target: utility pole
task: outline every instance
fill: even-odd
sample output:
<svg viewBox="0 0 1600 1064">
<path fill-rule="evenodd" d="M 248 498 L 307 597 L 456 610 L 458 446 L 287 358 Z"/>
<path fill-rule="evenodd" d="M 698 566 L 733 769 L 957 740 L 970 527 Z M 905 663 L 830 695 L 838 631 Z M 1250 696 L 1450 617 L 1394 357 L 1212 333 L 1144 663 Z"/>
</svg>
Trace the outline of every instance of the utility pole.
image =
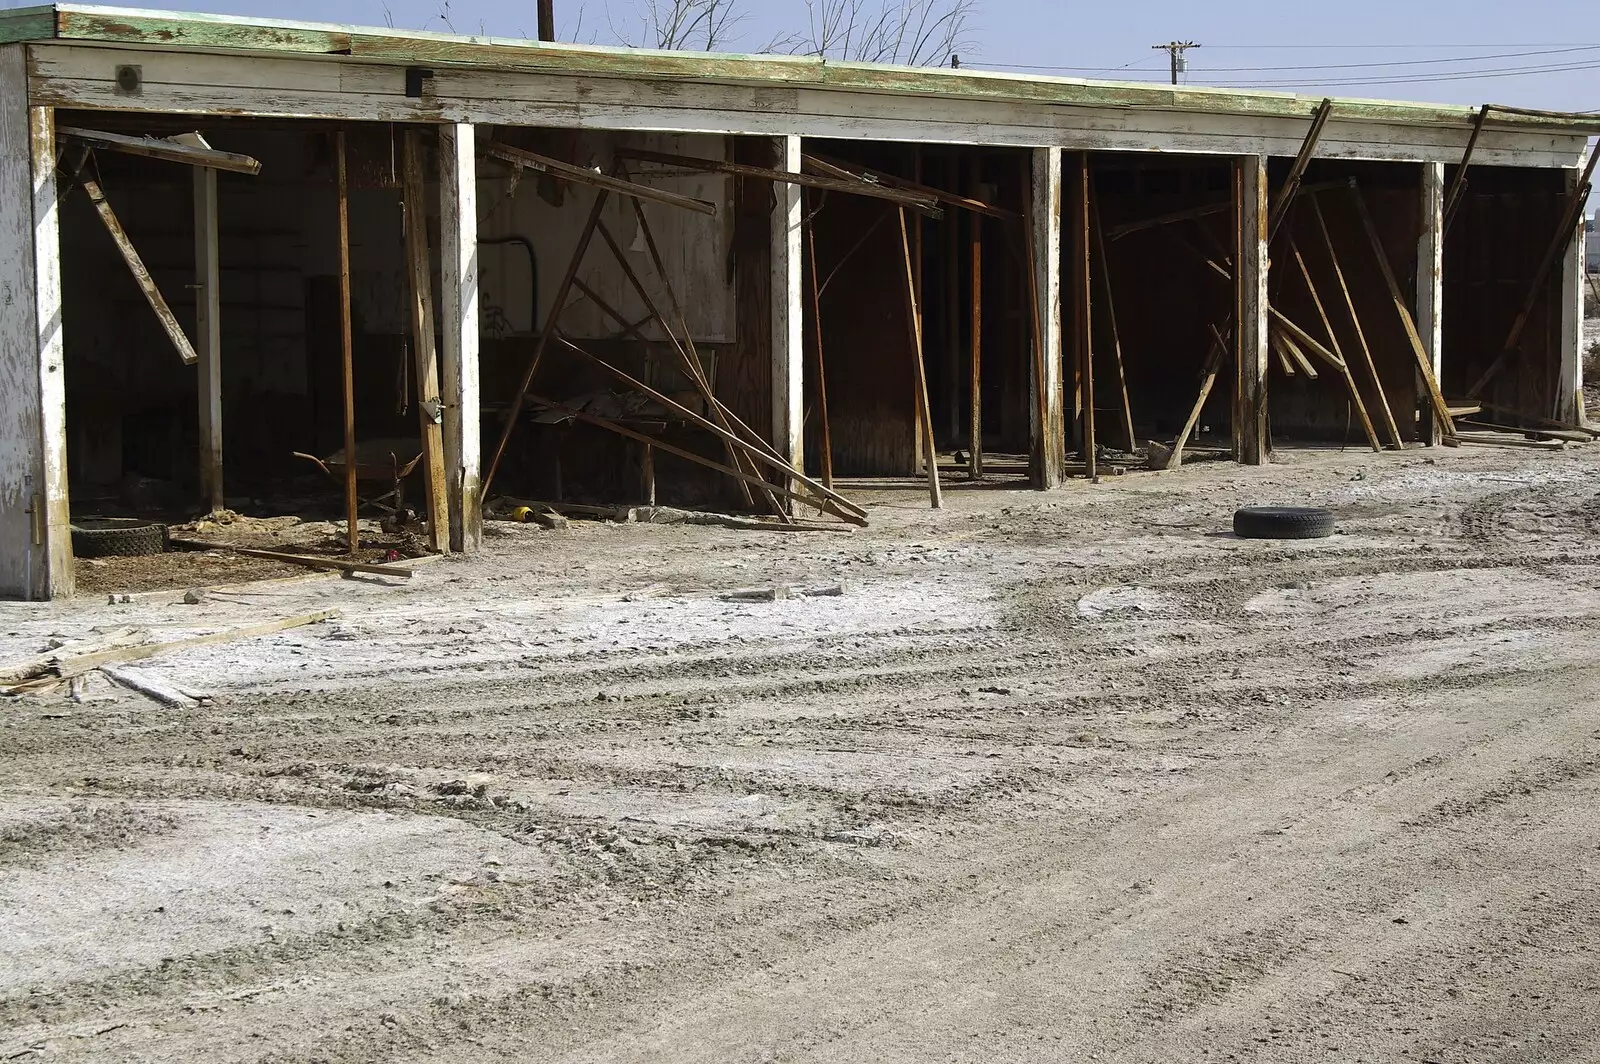
<svg viewBox="0 0 1600 1064">
<path fill-rule="evenodd" d="M 553 6 L 555 0 L 538 0 L 537 10 L 538 16 L 538 40 L 543 41 L 554 41 L 556 37 L 555 22 Z"/>
<path fill-rule="evenodd" d="M 1171 84 L 1175 86 L 1179 84 L 1179 74 L 1187 71 L 1186 51 L 1192 48 L 1201 47 L 1198 43 L 1191 41 L 1173 41 L 1165 44 L 1154 45 L 1153 48 L 1168 51 L 1171 61 Z"/>
</svg>

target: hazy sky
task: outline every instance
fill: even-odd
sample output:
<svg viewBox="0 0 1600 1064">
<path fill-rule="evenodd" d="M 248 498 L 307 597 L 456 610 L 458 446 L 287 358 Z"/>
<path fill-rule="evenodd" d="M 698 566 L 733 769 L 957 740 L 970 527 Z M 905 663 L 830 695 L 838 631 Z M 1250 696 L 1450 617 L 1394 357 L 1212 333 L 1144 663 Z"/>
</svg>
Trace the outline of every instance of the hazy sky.
<svg viewBox="0 0 1600 1064">
<path fill-rule="evenodd" d="M 1071 76 L 1165 79 L 1167 56 L 1150 45 L 1174 39 L 1198 41 L 1202 47 L 1190 53 L 1189 84 L 1258 85 L 1323 94 L 1464 103 L 1496 102 L 1555 109 L 1600 110 L 1600 11 L 1591 0 L 1450 0 L 1345 0 L 1316 4 L 1268 2 L 1198 3 L 1193 0 L 1146 0 L 1138 5 L 1011 0 L 979 0 L 963 62 L 969 66 L 1008 64 L 1084 68 L 1057 72 Z M 139 5 L 350 23 L 445 30 L 443 0 L 145 0 Z M 515 36 L 535 34 L 534 0 L 448 0 L 448 16 L 457 32 Z M 581 39 L 613 43 L 613 29 L 636 27 L 635 0 L 556 0 L 558 21 L 569 38 L 581 15 Z M 746 0 L 741 45 L 752 50 L 805 21 L 805 0 Z"/>
</svg>

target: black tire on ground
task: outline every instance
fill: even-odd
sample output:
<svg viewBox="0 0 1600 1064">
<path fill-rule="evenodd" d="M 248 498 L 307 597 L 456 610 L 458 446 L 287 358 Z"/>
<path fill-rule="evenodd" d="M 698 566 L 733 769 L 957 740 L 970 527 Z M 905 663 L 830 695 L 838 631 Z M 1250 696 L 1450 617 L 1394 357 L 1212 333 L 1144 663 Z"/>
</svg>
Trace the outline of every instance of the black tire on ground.
<svg viewBox="0 0 1600 1064">
<path fill-rule="evenodd" d="M 1335 529 L 1335 518 L 1333 512 L 1324 508 L 1301 507 L 1244 507 L 1235 512 L 1233 524 L 1235 534 L 1240 538 L 1259 539 L 1309 539 L 1324 538 L 1332 535 Z"/>
<path fill-rule="evenodd" d="M 168 535 L 167 525 L 136 519 L 97 519 L 71 525 L 71 536 L 74 555 L 79 558 L 148 556 L 164 553 L 167 547 Z"/>
</svg>

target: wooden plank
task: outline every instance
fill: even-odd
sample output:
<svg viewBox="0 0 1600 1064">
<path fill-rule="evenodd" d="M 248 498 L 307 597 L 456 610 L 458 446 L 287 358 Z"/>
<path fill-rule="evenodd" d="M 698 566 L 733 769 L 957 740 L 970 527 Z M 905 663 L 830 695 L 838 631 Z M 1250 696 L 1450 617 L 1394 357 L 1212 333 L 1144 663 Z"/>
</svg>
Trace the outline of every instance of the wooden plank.
<svg viewBox="0 0 1600 1064">
<path fill-rule="evenodd" d="M 969 477 L 974 480 L 983 480 L 982 378 L 983 328 L 983 260 L 984 221 L 981 215 L 970 219 L 970 282 L 971 303 L 969 327 L 970 333 Z M 982 191 L 982 157 L 974 153 L 970 166 L 970 186 L 973 192 Z"/>
<path fill-rule="evenodd" d="M 559 176 L 566 180 L 586 184 L 637 199 L 655 202 L 712 216 L 717 214 L 716 204 L 618 178 L 598 171 L 572 165 L 565 162 L 508 145 L 493 143 L 486 147 L 485 154 L 516 167 L 526 167 Z"/>
<path fill-rule="evenodd" d="M 340 302 L 340 339 L 341 347 L 343 434 L 346 456 L 356 456 L 353 337 L 347 148 L 345 131 L 339 130 L 335 137 L 337 196 L 337 232 Z M 352 557 L 358 553 L 359 545 L 357 477 L 357 462 L 348 460 L 345 467 L 345 492 L 348 552 Z"/>
<path fill-rule="evenodd" d="M 198 405 L 200 491 L 202 505 L 211 513 L 225 508 L 223 472 L 221 332 L 220 312 L 221 298 L 217 170 L 197 167 L 193 172 L 196 274 L 197 401 Z"/>
<path fill-rule="evenodd" d="M 933 432 L 923 357 L 922 324 L 909 230 L 904 207 L 898 208 L 905 269 L 905 289 L 911 332 L 911 350 L 917 409 L 921 429 L 931 505 L 934 509 L 942 508 L 942 493 L 938 472 L 937 451 Z"/>
<path fill-rule="evenodd" d="M 1357 185 L 1352 178 L 1350 186 L 1350 193 L 1375 256 L 1395 309 L 1418 364 L 1418 369 L 1431 401 L 1433 410 L 1439 420 L 1444 439 L 1454 437 L 1454 429 L 1433 368 L 1431 357 L 1417 332 L 1416 326 L 1396 278 L 1379 234 Z"/>
<path fill-rule="evenodd" d="M 193 365 L 197 360 L 197 355 L 184 332 L 113 210 L 97 180 L 80 173 L 77 180 L 93 204 L 103 224 L 122 256 L 139 287 L 185 365 Z"/>
<path fill-rule="evenodd" d="M 624 158 L 666 166 L 719 174 L 760 179 L 885 200 L 935 217 L 942 216 L 934 196 L 890 189 L 864 181 L 821 177 L 801 172 L 782 170 L 722 160 L 694 157 L 636 149 L 626 149 L 618 153 Z"/>
<path fill-rule="evenodd" d="M 1484 104 L 1480 109 L 1473 123 L 1465 149 L 1448 192 L 1444 197 L 1442 208 L 1441 243 L 1453 222 L 1459 208 L 1467 182 L 1467 174 L 1492 105 Z"/>
<path fill-rule="evenodd" d="M 1269 313 L 1273 323 L 1294 342 L 1297 349 L 1301 347 L 1315 354 L 1330 366 L 1340 370 L 1344 365 L 1337 355 L 1305 330 L 1291 320 L 1275 307 L 1269 307 Z M 1314 370 L 1308 375 L 1316 377 Z"/>
<path fill-rule="evenodd" d="M 415 371 L 417 408 L 423 452 L 423 468 L 426 487 L 428 536 L 431 549 L 439 554 L 450 550 L 449 496 L 445 466 L 443 427 L 443 401 L 436 345 L 431 262 L 428 237 L 425 186 L 422 168 L 423 147 L 420 130 L 407 129 L 402 137 L 402 174 L 404 217 L 404 245 L 409 268 L 410 322 Z"/>
<path fill-rule="evenodd" d="M 1269 330 L 1269 341 L 1275 343 L 1279 351 L 1292 365 L 1291 376 L 1296 372 L 1303 373 L 1310 379 L 1318 379 L 1316 368 L 1307 355 L 1296 342 L 1294 337 L 1288 330 L 1281 328 Z"/>
<path fill-rule="evenodd" d="M 313 569 L 409 578 L 414 574 L 412 569 L 390 565 L 361 563 L 347 560 L 263 549 L 251 548 L 218 542 L 181 538 L 174 538 L 169 541 L 173 547 L 190 550 L 221 551 L 294 564 Z"/>
<path fill-rule="evenodd" d="M 0 313 L 0 596 L 36 600 L 72 594 L 73 580 L 67 500 L 65 410 L 57 198 L 52 110 L 28 106 L 24 47 L 19 44 L 0 46 L 0 291 L 7 294 L 4 313 Z"/>
<path fill-rule="evenodd" d="M 1325 98 L 1319 106 L 1313 118 L 1310 129 L 1296 156 L 1286 179 L 1270 209 L 1266 241 L 1271 244 L 1292 206 L 1306 169 L 1314 157 L 1316 149 L 1333 108 L 1333 99 Z"/>
<path fill-rule="evenodd" d="M 444 445 L 450 512 L 450 549 L 457 552 L 474 552 L 482 547 L 480 372 L 478 225 L 476 186 L 475 131 L 471 125 L 446 124 L 439 127 L 440 261 L 441 292 L 440 311 L 443 341 Z"/>
<path fill-rule="evenodd" d="M 1377 397 L 1384 424 L 1394 448 L 1402 449 L 1404 444 L 1381 380 L 1357 310 L 1319 201 L 1313 197 L 1311 201 L 1312 211 L 1337 283 L 1372 386 Z"/>
<path fill-rule="evenodd" d="M 847 163 L 834 159 L 808 153 L 804 157 L 805 166 L 818 170 L 824 176 L 865 181 L 889 188 L 930 196 L 941 205 L 959 208 L 977 214 L 1001 220 L 1016 220 L 1019 216 L 1014 212 L 994 206 L 975 197 L 962 195 L 909 180 L 855 163 Z"/>
<path fill-rule="evenodd" d="M 1221 371 L 1222 364 L 1227 355 L 1229 346 L 1227 338 L 1213 325 L 1208 325 L 1214 339 L 1202 370 L 1201 383 L 1197 398 L 1183 427 L 1176 439 L 1169 461 L 1169 468 L 1181 466 L 1183 452 L 1196 427 Z"/>
<path fill-rule="evenodd" d="M 1120 339 L 1120 331 L 1116 314 L 1113 288 L 1109 271 L 1109 261 L 1105 245 L 1103 221 L 1100 214 L 1098 197 L 1091 196 L 1093 214 L 1093 231 L 1097 260 L 1106 302 L 1106 317 L 1110 329 L 1113 360 L 1121 403 L 1121 425 L 1126 443 L 1126 450 L 1131 453 L 1137 449 L 1136 433 L 1131 410 L 1131 403 L 1127 387 L 1124 359 Z"/>
<path fill-rule="evenodd" d="M 275 634 L 295 628 L 322 622 L 342 616 L 339 609 L 328 609 L 256 625 L 219 632 L 208 635 L 160 643 L 150 643 L 89 654 L 61 660 L 58 666 L 58 675 L 64 679 L 86 674 L 105 665 L 152 658 L 161 655 L 201 646 L 214 645 Z"/>
<path fill-rule="evenodd" d="M 57 131 L 59 137 L 65 138 L 96 148 L 213 170 L 222 170 L 254 176 L 261 172 L 261 163 L 250 156 L 205 148 L 198 148 L 165 139 L 150 137 L 137 137 L 73 127 L 60 127 Z"/>
<path fill-rule="evenodd" d="M 1093 272 L 1092 267 L 1093 239 L 1091 229 L 1091 179 L 1088 153 L 1078 153 L 1073 218 L 1075 233 L 1074 246 L 1077 285 L 1074 294 L 1077 307 L 1076 324 L 1077 332 L 1076 343 L 1082 361 L 1079 369 L 1082 415 L 1082 457 L 1086 477 L 1092 481 L 1098 481 L 1094 381 L 1094 345 L 1092 303 Z"/>
</svg>

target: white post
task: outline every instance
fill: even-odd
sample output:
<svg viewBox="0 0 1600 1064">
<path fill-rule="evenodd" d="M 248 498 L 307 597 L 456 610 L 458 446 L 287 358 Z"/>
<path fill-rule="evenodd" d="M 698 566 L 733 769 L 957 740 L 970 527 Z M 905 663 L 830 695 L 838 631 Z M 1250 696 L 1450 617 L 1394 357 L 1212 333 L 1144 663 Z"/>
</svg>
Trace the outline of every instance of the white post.
<svg viewBox="0 0 1600 1064">
<path fill-rule="evenodd" d="M 1440 162 L 1422 163 L 1421 204 L 1421 234 L 1418 247 L 1417 300 L 1417 330 L 1430 359 L 1435 380 L 1442 380 L 1443 234 L 1444 164 Z M 1423 442 L 1430 446 L 1438 445 L 1440 429 L 1430 404 L 1424 402 L 1420 426 Z M 1418 394 L 1426 396 L 1428 391 L 1419 382 Z"/>
<path fill-rule="evenodd" d="M 453 552 L 479 550 L 482 537 L 479 360 L 479 287 L 474 126 L 468 124 L 441 125 L 439 137 L 441 224 L 441 325 L 443 332 L 444 443 L 450 515 L 450 545 Z"/>
<path fill-rule="evenodd" d="M 1585 295 L 1586 228 L 1584 215 L 1580 210 L 1576 230 L 1562 263 L 1561 287 L 1560 371 L 1552 417 L 1581 425 L 1588 423 L 1583 397 L 1583 331 Z M 1578 179 L 1578 171 L 1567 171 L 1566 182 L 1569 191 Z"/>
<path fill-rule="evenodd" d="M 212 512 L 224 509 L 220 313 L 220 274 L 217 170 L 198 167 L 193 169 L 196 279 L 196 334 L 200 485 L 202 502 Z"/>
<path fill-rule="evenodd" d="M 1033 293 L 1037 303 L 1033 315 L 1038 331 L 1031 349 L 1033 370 L 1030 374 L 1030 426 L 1035 488 L 1043 491 L 1060 486 L 1065 480 L 1066 429 L 1062 383 L 1061 278 L 1063 184 L 1061 147 L 1047 147 L 1033 150 L 1029 227 Z"/>
<path fill-rule="evenodd" d="M 797 471 L 803 471 L 804 347 L 803 343 L 802 262 L 803 202 L 801 186 L 785 183 L 774 184 L 776 203 L 772 217 L 771 254 L 772 286 L 771 311 L 773 444 Z M 798 173 L 802 167 L 802 141 L 797 135 L 775 138 L 778 170 Z"/>
<path fill-rule="evenodd" d="M 0 596 L 39 599 L 71 595 L 74 589 L 66 473 L 65 400 L 53 109 L 29 106 L 26 64 L 23 45 L 0 45 Z"/>
<path fill-rule="evenodd" d="M 1268 322 L 1269 305 L 1268 192 L 1267 156 L 1249 155 L 1236 158 L 1239 181 L 1239 231 L 1236 235 L 1240 268 L 1237 272 L 1237 327 L 1235 345 L 1237 373 L 1234 412 L 1234 440 L 1237 460 L 1243 464 L 1266 465 L 1271 450 L 1267 424 Z"/>
</svg>

